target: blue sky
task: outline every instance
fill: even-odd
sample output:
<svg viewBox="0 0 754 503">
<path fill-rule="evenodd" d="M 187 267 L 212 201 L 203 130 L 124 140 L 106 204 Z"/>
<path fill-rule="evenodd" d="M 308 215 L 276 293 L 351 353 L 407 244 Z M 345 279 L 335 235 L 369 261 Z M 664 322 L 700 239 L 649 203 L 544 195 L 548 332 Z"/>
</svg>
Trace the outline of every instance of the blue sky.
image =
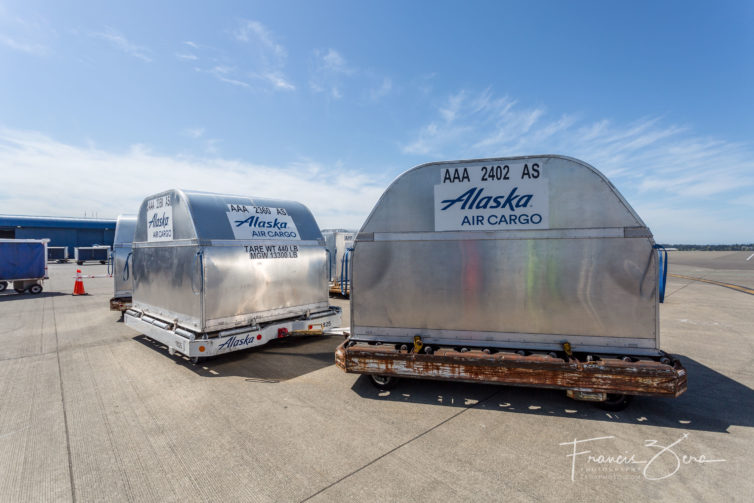
<svg viewBox="0 0 754 503">
<path fill-rule="evenodd" d="M 141 198 L 170 186 L 295 199 L 309 204 L 322 227 L 358 227 L 389 182 L 410 167 L 430 161 L 550 153 L 579 157 L 606 173 L 651 228 L 659 242 L 721 243 L 754 242 L 754 3 L 743 1 L 689 2 L 449 2 L 445 1 L 255 2 L 50 2 L 0 0 L 0 209 L 0 213 L 111 216 L 134 211 Z"/>
</svg>

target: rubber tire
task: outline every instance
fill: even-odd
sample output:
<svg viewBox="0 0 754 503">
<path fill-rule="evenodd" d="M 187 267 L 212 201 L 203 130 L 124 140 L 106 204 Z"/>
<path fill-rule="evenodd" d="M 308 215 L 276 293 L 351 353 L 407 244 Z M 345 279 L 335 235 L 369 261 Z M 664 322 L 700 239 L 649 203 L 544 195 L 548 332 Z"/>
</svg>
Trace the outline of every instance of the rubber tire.
<svg viewBox="0 0 754 503">
<path fill-rule="evenodd" d="M 0 292 L 4 291 L 7 288 L 8 284 L 8 283 L 4 281 L 0 281 Z"/>
<path fill-rule="evenodd" d="M 633 395 L 619 394 L 607 394 L 607 401 L 596 403 L 600 408 L 607 411 L 617 412 L 626 409 L 631 402 L 634 396 Z"/>
<path fill-rule="evenodd" d="M 21 288 L 22 289 L 16 288 L 13 289 L 19 294 L 23 294 L 26 290 L 27 289 Z"/>
<path fill-rule="evenodd" d="M 385 376 L 370 374 L 369 379 L 373 386 L 382 391 L 385 391 L 393 389 L 397 386 L 400 380 L 399 378 L 392 376 Z"/>
<path fill-rule="evenodd" d="M 106 264 L 106 261 L 99 261 L 101 265 L 102 263 L 102 265 Z"/>
<path fill-rule="evenodd" d="M 82 261 L 77 261 L 77 263 L 76 261 L 77 265 L 83 265 L 84 262 Z"/>
<path fill-rule="evenodd" d="M 39 294 L 43 291 L 43 287 L 39 284 L 35 284 L 28 288 L 29 293 L 35 295 Z"/>
</svg>

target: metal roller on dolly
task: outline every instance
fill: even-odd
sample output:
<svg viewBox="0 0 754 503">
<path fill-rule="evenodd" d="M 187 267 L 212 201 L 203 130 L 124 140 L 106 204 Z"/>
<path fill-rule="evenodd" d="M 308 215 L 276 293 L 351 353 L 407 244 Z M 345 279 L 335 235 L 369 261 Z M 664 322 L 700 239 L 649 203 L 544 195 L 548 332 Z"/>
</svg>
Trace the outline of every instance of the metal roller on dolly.
<svg viewBox="0 0 754 503">
<path fill-rule="evenodd" d="M 262 345 L 274 339 L 299 335 L 319 335 L 340 325 L 341 309 L 328 304 L 326 252 L 322 235 L 312 213 L 298 202 L 178 190 L 169 190 L 146 198 L 138 211 L 131 261 L 133 281 L 132 308 L 123 313 L 126 325 L 154 340 L 166 345 L 171 354 L 180 353 L 196 361 L 202 358 Z"/>
<path fill-rule="evenodd" d="M 572 398 L 598 402 L 606 409 L 621 410 L 634 395 L 677 397 L 686 390 L 687 373 L 678 360 L 660 349 L 659 307 L 667 266 L 646 225 L 606 177 L 590 165 L 572 158 L 547 155 L 539 156 L 429 163 L 405 172 L 388 187 L 355 238 L 352 260 L 351 324 L 349 337 L 336 351 L 336 364 L 347 372 L 366 374 L 381 389 L 391 388 L 402 377 L 479 382 L 562 389 Z"/>
</svg>

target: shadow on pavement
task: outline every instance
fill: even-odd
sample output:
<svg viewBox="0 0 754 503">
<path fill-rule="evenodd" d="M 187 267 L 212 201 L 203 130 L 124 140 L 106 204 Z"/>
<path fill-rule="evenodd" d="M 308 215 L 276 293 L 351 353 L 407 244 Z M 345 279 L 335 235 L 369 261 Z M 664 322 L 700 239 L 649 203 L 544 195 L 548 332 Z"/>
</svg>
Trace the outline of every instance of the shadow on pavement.
<svg viewBox="0 0 754 503">
<path fill-rule="evenodd" d="M 688 390 L 678 398 L 636 397 L 626 410 L 618 412 L 607 412 L 590 403 L 570 400 L 562 390 L 412 379 L 402 379 L 397 387 L 389 391 L 380 391 L 373 386 L 367 376 L 361 376 L 351 388 L 364 399 L 429 404 L 448 407 L 459 407 L 501 411 L 528 415 L 576 418 L 590 420 L 716 432 L 727 432 L 730 426 L 754 427 L 754 390 L 727 377 L 692 359 L 680 357 L 689 377 Z"/>
<path fill-rule="evenodd" d="M 72 295 L 68 293 L 56 292 L 43 292 L 35 295 L 26 293 L 22 294 L 17 293 L 13 290 L 9 288 L 0 294 L 0 302 L 5 302 L 14 300 L 19 301 L 25 299 L 36 299 L 49 297 L 64 296 L 69 296 Z"/>
<path fill-rule="evenodd" d="M 161 353 L 166 357 L 202 376 L 217 377 L 240 376 L 251 382 L 263 382 L 274 383 L 294 378 L 323 368 L 333 364 L 335 348 L 343 341 L 343 336 L 298 336 L 275 340 L 265 345 L 209 358 L 196 364 L 191 363 L 188 358 L 178 354 L 170 356 L 166 346 L 142 335 L 132 338 L 136 341 Z"/>
</svg>

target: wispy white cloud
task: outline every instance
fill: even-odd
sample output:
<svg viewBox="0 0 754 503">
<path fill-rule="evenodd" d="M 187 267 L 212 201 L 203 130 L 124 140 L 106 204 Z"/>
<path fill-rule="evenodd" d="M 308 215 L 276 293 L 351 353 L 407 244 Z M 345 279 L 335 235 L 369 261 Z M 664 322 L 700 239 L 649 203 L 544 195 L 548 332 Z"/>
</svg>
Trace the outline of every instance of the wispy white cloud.
<svg viewBox="0 0 754 503">
<path fill-rule="evenodd" d="M 260 47 L 265 58 L 274 58 L 279 63 L 287 57 L 287 52 L 285 48 L 274 40 L 274 35 L 262 23 L 252 20 L 244 20 L 234 33 L 237 41 L 255 43 Z"/>
<path fill-rule="evenodd" d="M 67 144 L 35 132 L 0 129 L 0 170 L 3 174 L 3 183 L 0 187 L 0 207 L 12 213 L 79 216 L 85 210 L 112 217 L 124 212 L 134 213 L 143 198 L 158 191 L 173 187 L 191 188 L 215 192 L 297 200 L 309 206 L 321 227 L 359 227 L 389 181 L 378 175 L 356 172 L 338 165 L 320 163 L 308 158 L 297 158 L 283 164 L 274 166 L 220 157 L 211 152 L 219 140 L 207 145 L 207 155 L 202 157 L 172 156 L 153 153 L 148 146 L 138 144 L 121 153 L 99 149 L 92 145 L 80 146 Z M 95 176 L 103 172 L 127 173 L 129 182 L 125 185 L 120 178 Z M 56 197 L 39 197 L 41 193 Z"/>
<path fill-rule="evenodd" d="M 176 53 L 176 57 L 179 59 L 189 61 L 194 61 L 198 60 L 198 56 L 192 53 L 182 52 L 184 53 Z"/>
<path fill-rule="evenodd" d="M 284 75 L 279 72 L 270 71 L 256 75 L 256 77 L 265 80 L 271 84 L 275 89 L 290 90 L 295 90 L 295 86 L 291 83 L 287 81 Z"/>
<path fill-rule="evenodd" d="M 248 88 L 252 86 L 249 83 L 234 77 L 237 73 L 237 68 L 222 65 L 218 65 L 206 71 L 222 82 L 241 87 Z"/>
<path fill-rule="evenodd" d="M 347 74 L 351 74 L 355 71 L 348 66 L 342 55 L 334 49 L 330 48 L 326 52 L 322 51 L 315 51 L 315 55 L 321 60 L 321 67 L 326 70 L 337 73 Z"/>
<path fill-rule="evenodd" d="M 313 53 L 313 62 L 310 74 L 310 89 L 317 93 L 327 93 L 333 98 L 338 99 L 343 96 L 343 85 L 344 77 L 351 76 L 356 73 L 356 69 L 350 66 L 342 55 L 334 49 L 330 48 L 326 50 L 316 49 Z"/>
<path fill-rule="evenodd" d="M 107 41 L 115 48 L 127 54 L 147 62 L 152 62 L 151 50 L 146 47 L 137 45 L 128 40 L 125 36 L 116 30 L 107 26 L 103 32 L 92 33 L 92 36 Z"/>
<path fill-rule="evenodd" d="M 222 50 L 192 41 L 183 41 L 181 50 L 175 54 L 177 58 L 194 64 L 196 71 L 212 75 L 221 82 L 243 88 L 282 91 L 292 91 L 297 88 L 285 75 L 287 52 L 284 46 L 276 41 L 275 35 L 260 22 L 252 20 L 243 20 L 232 33 L 233 39 L 241 44 L 243 58 L 232 57 Z M 187 46 L 191 50 L 185 50 Z"/>
<path fill-rule="evenodd" d="M 312 51 L 309 66 L 309 87 L 312 92 L 325 95 L 337 100 L 347 95 L 356 96 L 359 101 L 366 103 L 379 101 L 393 91 L 393 79 L 371 68 L 359 67 L 349 62 L 343 54 L 334 48 L 316 49 Z"/>
<path fill-rule="evenodd" d="M 47 54 L 49 50 L 47 46 L 37 43 L 31 43 L 18 40 L 6 35 L 0 35 L 0 44 L 1 44 L 13 50 L 34 55 L 43 55 Z"/>
<path fill-rule="evenodd" d="M 191 138 L 196 139 L 197 139 L 203 136 L 205 132 L 205 128 L 188 128 L 183 131 L 183 134 Z"/>
<path fill-rule="evenodd" d="M 0 4 L 0 46 L 22 53 L 35 56 L 45 56 L 51 53 L 54 42 L 57 36 L 57 32 L 46 19 L 36 14 L 29 14 L 19 15 L 9 10 L 7 6 Z"/>
<path fill-rule="evenodd" d="M 384 77 L 381 84 L 377 87 L 373 88 L 369 90 L 369 96 L 372 101 L 376 101 L 390 93 L 393 87 L 392 78 Z"/>
<path fill-rule="evenodd" d="M 476 158 L 551 153 L 565 154 L 588 162 L 607 175 L 637 209 L 640 215 L 650 214 L 649 226 L 659 225 L 655 233 L 659 239 L 682 238 L 681 230 L 694 227 L 688 222 L 715 220 L 719 222 L 717 235 L 734 240 L 735 233 L 754 238 L 754 226 L 748 213 L 735 210 L 754 194 L 754 145 L 709 138 L 695 133 L 690 127 L 667 123 L 662 117 L 646 117 L 627 124 L 619 124 L 607 119 L 587 122 L 577 112 L 552 116 L 544 106 L 526 107 L 507 96 L 497 97 L 489 90 L 474 92 L 463 90 L 448 97 L 436 107 L 435 117 L 415 131 L 402 146 L 404 154 L 441 159 Z M 669 210 L 664 215 L 660 208 Z"/>
<path fill-rule="evenodd" d="M 296 87 L 286 76 L 284 71 L 287 59 L 287 51 L 283 45 L 277 41 L 274 34 L 260 22 L 253 20 L 243 20 L 240 25 L 233 33 L 237 41 L 241 42 L 251 54 L 249 60 L 244 62 L 246 65 L 251 64 L 251 68 L 246 72 L 251 79 L 265 82 L 275 90 L 293 91 Z"/>
</svg>

